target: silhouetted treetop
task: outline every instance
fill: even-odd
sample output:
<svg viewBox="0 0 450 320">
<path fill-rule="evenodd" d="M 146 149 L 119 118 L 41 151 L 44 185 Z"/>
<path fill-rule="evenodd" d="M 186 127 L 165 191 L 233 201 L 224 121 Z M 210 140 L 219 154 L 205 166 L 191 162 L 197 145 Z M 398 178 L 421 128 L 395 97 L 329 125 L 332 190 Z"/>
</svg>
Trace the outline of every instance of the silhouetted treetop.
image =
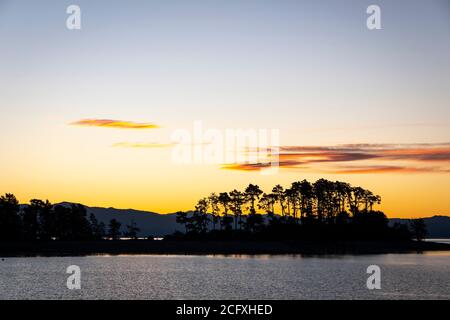
<svg viewBox="0 0 450 320">
<path fill-rule="evenodd" d="M 177 213 L 177 222 L 185 226 L 186 235 L 192 237 L 198 237 L 207 233 L 215 234 L 219 237 L 229 237 L 237 234 L 258 235 L 273 238 L 323 237 L 354 238 L 374 238 L 391 237 L 408 238 L 409 234 L 402 228 L 389 228 L 387 217 L 381 211 L 374 211 L 374 206 L 381 203 L 381 197 L 369 190 L 340 181 L 331 181 L 324 179 L 320 179 L 313 183 L 304 180 L 293 182 L 287 189 L 279 184 L 275 185 L 269 193 L 265 193 L 258 185 L 250 184 L 242 191 L 235 189 L 229 192 L 212 193 L 209 197 L 200 199 L 191 215 L 181 212 Z M 208 224 L 212 220 L 212 229 Z M 215 229 L 219 224 L 219 230 Z"/>
</svg>

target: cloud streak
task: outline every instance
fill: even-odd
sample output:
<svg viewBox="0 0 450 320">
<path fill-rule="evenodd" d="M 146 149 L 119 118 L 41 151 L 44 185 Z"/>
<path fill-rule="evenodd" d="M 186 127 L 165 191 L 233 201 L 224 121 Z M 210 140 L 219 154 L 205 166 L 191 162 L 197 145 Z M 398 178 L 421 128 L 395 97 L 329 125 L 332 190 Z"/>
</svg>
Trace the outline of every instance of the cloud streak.
<svg viewBox="0 0 450 320">
<path fill-rule="evenodd" d="M 154 148 L 164 148 L 171 147 L 175 144 L 150 143 L 134 142 L 117 142 L 119 143 L 115 143 L 111 146 L 115 147 L 128 148 L 149 148 L 147 149 Z"/>
<path fill-rule="evenodd" d="M 248 152 L 257 152 L 270 153 L 276 150 L 280 168 L 299 169 L 318 172 L 325 172 L 339 174 L 351 174 L 410 173 L 433 172 L 450 173 L 450 143 L 440 143 L 438 144 L 348 144 L 332 146 L 281 146 L 276 149 L 248 150 Z M 247 171 L 254 171 L 269 165 L 262 163 L 239 163 L 223 166 L 224 169 Z"/>
<path fill-rule="evenodd" d="M 119 129 L 155 129 L 160 127 L 156 124 L 150 123 L 139 123 L 128 121 L 117 120 L 101 119 L 85 119 L 74 122 L 72 122 L 71 125 L 79 126 L 94 127 L 114 128 Z"/>
<path fill-rule="evenodd" d="M 344 167 L 331 172 L 329 173 L 340 174 L 369 174 L 376 173 L 374 174 L 387 173 L 445 173 L 449 173 L 450 170 L 438 167 L 419 167 L 393 166 L 363 166 L 359 167 L 355 166 L 348 167 Z"/>
</svg>

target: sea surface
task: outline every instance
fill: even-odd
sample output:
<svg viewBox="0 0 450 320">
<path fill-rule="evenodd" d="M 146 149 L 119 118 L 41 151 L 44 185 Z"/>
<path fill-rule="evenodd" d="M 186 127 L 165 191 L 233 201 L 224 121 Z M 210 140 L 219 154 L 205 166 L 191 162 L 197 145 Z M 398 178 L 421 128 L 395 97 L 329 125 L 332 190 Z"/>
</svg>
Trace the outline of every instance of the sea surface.
<svg viewBox="0 0 450 320">
<path fill-rule="evenodd" d="M 0 299 L 450 299 L 450 252 L 435 252 L 420 254 L 401 254 L 326 256 L 271 256 L 267 255 L 249 256 L 191 256 L 169 255 L 125 255 L 113 256 L 0 258 Z M 368 274 L 367 268 L 372 264 L 380 267 L 381 289 L 368 290 L 367 285 Z M 81 273 L 80 281 L 81 289 L 68 289 L 67 280 L 70 274 L 66 273 L 67 268 L 72 265 L 79 266 Z"/>
<path fill-rule="evenodd" d="M 446 238 L 434 238 L 432 239 L 425 239 L 425 241 L 431 242 L 442 243 L 446 244 L 450 244 L 450 239 Z"/>
</svg>

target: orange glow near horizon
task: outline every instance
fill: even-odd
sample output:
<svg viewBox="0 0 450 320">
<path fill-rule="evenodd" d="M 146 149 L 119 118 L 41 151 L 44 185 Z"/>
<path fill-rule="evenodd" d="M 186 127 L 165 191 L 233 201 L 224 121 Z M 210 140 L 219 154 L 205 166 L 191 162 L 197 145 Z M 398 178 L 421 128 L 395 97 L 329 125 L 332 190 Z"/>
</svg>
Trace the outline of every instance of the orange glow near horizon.
<svg viewBox="0 0 450 320">
<path fill-rule="evenodd" d="M 111 207 L 126 209 L 133 209 L 163 213 L 171 213 L 181 210 L 192 210 L 197 200 L 214 192 L 230 191 L 234 189 L 243 190 L 250 183 L 258 184 L 264 191 L 270 192 L 272 187 L 279 183 L 288 188 L 291 182 L 305 178 L 312 182 L 322 177 L 332 180 L 346 181 L 355 186 L 361 186 L 370 190 L 382 197 L 382 205 L 375 208 L 382 210 L 390 217 L 410 218 L 449 214 L 450 208 L 448 201 L 444 201 L 448 196 L 449 184 L 447 176 L 438 174 L 406 174 L 402 173 L 376 174 L 353 174 L 344 180 L 342 174 L 336 175 L 299 174 L 295 172 L 287 172 L 271 176 L 265 176 L 257 172 L 237 172 L 210 167 L 204 168 L 192 166 L 188 169 L 181 167 L 171 170 L 174 174 L 168 175 L 154 171 L 146 173 L 131 168 L 121 173 L 117 172 L 116 176 L 109 176 L 104 172 L 99 172 L 97 177 L 71 175 L 62 179 L 55 177 L 49 179 L 38 175 L 33 176 L 33 184 L 24 186 L 25 179 L 12 184 L 8 190 L 2 184 L 1 193 L 10 192 L 15 194 L 23 204 L 33 198 L 48 199 L 53 203 L 66 201 L 80 203 L 90 206 Z M 180 178 L 185 170 L 191 172 L 190 178 Z M 49 181 L 53 183 L 53 187 L 49 187 Z"/>
<path fill-rule="evenodd" d="M 86 119 L 73 122 L 72 121 L 71 125 L 81 126 L 100 127 L 112 128 L 127 129 L 155 129 L 160 127 L 156 125 L 149 123 L 138 123 L 127 121 L 114 120 L 100 119 Z"/>
<path fill-rule="evenodd" d="M 321 178 L 343 181 L 368 189 L 382 197 L 381 209 L 390 217 L 418 217 L 450 214 L 450 203 L 448 199 L 450 187 L 448 168 L 448 147 L 404 145 L 400 151 L 390 145 L 385 146 L 382 151 L 378 145 L 340 145 L 324 147 L 282 147 L 280 160 L 280 167 L 277 174 L 263 175 L 260 169 L 265 169 L 265 165 L 246 164 L 210 165 L 200 164 L 178 165 L 171 161 L 172 143 L 139 143 L 117 142 L 131 139 L 135 141 L 167 141 L 173 128 L 157 130 L 161 135 L 143 136 L 132 130 L 125 137 L 120 130 L 97 130 L 93 128 L 79 128 L 58 125 L 41 130 L 33 141 L 24 141 L 28 148 L 20 148 L 10 139 L 5 147 L 14 151 L 4 154 L 0 160 L 0 169 L 2 176 L 0 183 L 0 193 L 14 193 L 23 204 L 34 198 L 47 199 L 53 203 L 66 201 L 80 203 L 90 206 L 129 208 L 162 213 L 171 213 L 194 208 L 197 200 L 214 192 L 230 191 L 234 189 L 243 190 L 250 183 L 257 184 L 267 193 L 278 183 L 288 188 L 292 182 L 306 179 L 311 182 Z"/>
<path fill-rule="evenodd" d="M 347 1 L 274 1 L 137 1 L 125 6 L 119 1 L 109 1 L 106 13 L 102 1 L 82 1 L 83 12 L 90 12 L 82 30 L 67 30 L 64 21 L 65 9 L 54 1 L 0 1 L 0 38 L 2 42 L 0 53 L 0 194 L 13 193 L 23 204 L 34 198 L 80 203 L 90 206 L 129 208 L 164 213 L 193 209 L 197 201 L 213 192 L 243 190 L 252 182 L 268 193 L 277 183 L 285 187 L 304 179 L 313 182 L 321 178 L 342 181 L 370 190 L 383 198 L 380 208 L 390 217 L 419 217 L 450 214 L 450 13 L 447 1 L 380 1 L 388 14 L 383 15 L 383 30 L 367 30 L 365 1 Z M 252 162 L 226 156 L 212 164 L 191 155 L 212 146 L 215 135 L 225 137 L 228 131 L 252 131 L 244 140 L 260 139 L 261 130 L 272 134 L 260 146 L 246 145 L 237 150 L 224 143 L 225 152 L 249 157 L 265 148 L 268 155 Z M 173 156 L 179 146 L 193 149 L 185 163 L 179 164 Z M 278 155 L 278 170 L 269 169 Z M 201 140 L 195 137 L 208 130 Z M 421 24 L 410 28 L 415 20 Z"/>
</svg>

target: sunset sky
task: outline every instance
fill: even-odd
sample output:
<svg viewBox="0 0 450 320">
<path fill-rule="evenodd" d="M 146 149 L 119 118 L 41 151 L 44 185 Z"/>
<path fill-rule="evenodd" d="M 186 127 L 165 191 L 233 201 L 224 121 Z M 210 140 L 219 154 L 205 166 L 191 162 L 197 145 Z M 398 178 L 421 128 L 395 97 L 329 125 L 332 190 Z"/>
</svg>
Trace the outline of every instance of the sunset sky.
<svg viewBox="0 0 450 320">
<path fill-rule="evenodd" d="M 93 206 L 141 209 L 164 213 L 191 209 L 199 198 L 214 192 L 228 191 L 254 183 L 268 192 L 277 182 L 287 187 L 294 181 L 307 179 L 313 182 L 320 178 L 345 181 L 371 190 L 382 197 L 381 209 L 391 217 L 450 215 L 450 4 L 449 0 L 343 1 L 234 0 L 64 1 L 0 0 L 0 193 L 14 193 L 23 204 L 33 198 L 48 199 L 52 202 L 71 201 Z M 276 174 L 262 174 L 259 163 L 202 163 L 176 164 L 173 158 L 173 133 L 182 128 L 192 133 L 197 120 L 206 129 L 224 131 L 228 129 L 279 130 L 280 168 Z M 366 7 L 375 3 L 381 7 L 382 30 L 368 30 Z M 81 7 L 82 30 L 68 30 L 66 8 L 73 3 Z M 209 141 L 197 141 L 198 146 L 207 145 Z"/>
</svg>

